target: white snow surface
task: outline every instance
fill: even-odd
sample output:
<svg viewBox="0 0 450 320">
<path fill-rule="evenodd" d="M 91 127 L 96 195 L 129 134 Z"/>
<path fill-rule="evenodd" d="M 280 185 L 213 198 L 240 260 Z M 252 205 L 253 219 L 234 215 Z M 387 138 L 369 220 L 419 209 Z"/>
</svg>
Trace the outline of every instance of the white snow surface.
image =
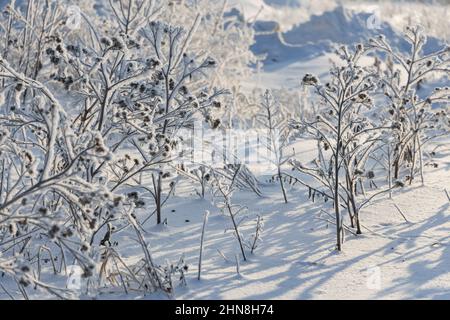
<svg viewBox="0 0 450 320">
<path fill-rule="evenodd" d="M 319 75 L 325 75 L 328 70 L 330 60 L 336 60 L 333 53 L 337 45 L 354 46 L 358 43 L 364 43 L 369 38 L 382 34 L 389 40 L 396 50 L 408 52 L 411 47 L 402 39 L 402 34 L 405 27 L 412 23 L 422 24 L 429 30 L 433 30 L 434 25 L 442 31 L 432 33 L 423 51 L 429 52 L 443 47 L 448 39 L 448 34 L 446 30 L 450 30 L 449 6 L 436 7 L 423 3 L 409 3 L 399 8 L 400 4 L 376 3 L 363 1 L 359 2 L 345 1 L 338 2 L 332 1 L 267 0 L 235 0 L 230 3 L 243 12 L 245 17 L 250 20 L 255 19 L 256 41 L 252 48 L 255 53 L 265 57 L 262 71 L 258 73 L 251 82 L 251 86 L 261 86 L 265 88 L 297 88 L 300 80 L 305 73 L 313 73 Z M 434 21 L 424 13 L 434 14 L 439 11 Z M 376 16 L 375 25 L 371 25 L 371 16 Z"/>
<path fill-rule="evenodd" d="M 450 260 L 450 205 L 443 188 L 449 188 L 450 174 L 450 148 L 447 140 L 438 150 L 436 158 L 439 168 L 427 168 L 425 187 L 417 183 L 394 193 L 393 200 L 383 196 L 362 211 L 363 235 L 355 236 L 347 233 L 343 252 L 334 251 L 334 225 L 322 220 L 328 218 L 308 198 L 307 191 L 301 187 L 292 187 L 288 194 L 291 203 L 284 204 L 277 184 L 264 185 L 264 196 L 259 198 L 248 192 L 241 192 L 234 197 L 235 202 L 248 206 L 250 215 L 260 214 L 264 219 L 263 242 L 253 255 L 249 255 L 247 262 L 240 261 L 240 276 L 236 271 L 235 255 L 239 255 L 239 247 L 231 232 L 223 233 L 230 225 L 230 218 L 223 214 L 208 200 L 191 200 L 196 197 L 189 183 L 177 189 L 177 194 L 164 210 L 168 219 L 168 226 L 151 227 L 146 237 L 158 261 L 175 261 L 183 254 L 190 267 L 187 287 L 179 287 L 174 294 L 177 299 L 437 299 L 450 299 L 450 270 L 447 265 Z M 211 214 L 207 227 L 201 281 L 196 280 L 201 229 L 205 210 L 209 210 Z M 306 161 L 313 156 L 313 145 L 307 141 L 298 143 L 295 147 L 300 159 Z M 372 285 L 369 276 L 373 270 L 380 270 L 380 287 Z M 129 239 L 129 259 L 133 259 L 135 244 Z M 255 224 L 247 224 L 242 233 L 251 232 Z M 399 214 L 394 204 L 402 210 L 408 222 Z M 165 298 L 162 296 L 149 296 L 141 298 Z M 119 233 L 115 239 L 123 238 Z"/>
<path fill-rule="evenodd" d="M 230 218 L 216 207 L 208 196 L 205 200 L 198 199 L 191 183 L 185 182 L 178 186 L 175 195 L 164 208 L 164 215 L 169 224 L 156 226 L 153 219 L 146 224 L 145 239 L 157 263 L 175 262 L 183 255 L 189 267 L 187 274 L 187 286 L 178 286 L 172 298 L 197 300 L 212 299 L 450 299 L 450 270 L 447 265 L 450 260 L 450 203 L 444 190 L 449 189 L 450 173 L 450 140 L 442 140 L 437 144 L 429 146 L 437 152 L 434 159 L 439 168 L 427 167 L 425 185 L 421 186 L 419 182 L 394 192 L 393 199 L 384 196 L 375 200 L 361 212 L 363 234 L 356 236 L 346 232 L 343 252 L 337 252 L 334 246 L 335 234 L 334 225 L 326 221 L 328 217 L 308 197 L 308 192 L 302 187 L 293 186 L 288 189 L 289 204 L 284 204 L 278 185 L 266 182 L 261 175 L 263 197 L 258 197 L 252 192 L 240 191 L 233 196 L 233 203 L 248 206 L 249 223 L 242 226 L 241 233 L 249 235 L 255 227 L 250 219 L 258 214 L 264 218 L 263 241 L 253 254 L 248 254 L 248 262 L 242 261 L 236 239 L 231 231 L 223 232 L 231 227 Z M 133 232 L 126 229 L 114 234 L 113 240 L 119 242 L 124 261 L 131 263 L 140 259 L 141 253 Z M 114 291 L 100 292 L 96 299 L 170 299 L 161 293 L 143 296 L 130 293 L 126 295 Z M 298 160 L 306 162 L 315 157 L 314 144 L 308 141 L 299 141 L 294 146 Z M 199 247 L 204 214 L 207 209 L 211 212 L 206 229 L 201 280 L 197 280 Z M 379 283 L 373 284 L 371 278 L 374 269 L 380 274 Z M 141 209 L 138 213 L 138 219 L 142 220 L 148 216 L 148 211 Z M 240 261 L 240 275 L 236 271 L 236 255 Z M 36 296 L 30 291 L 30 298 L 46 299 L 43 295 Z M 408 221 L 400 215 L 395 206 L 399 207 Z M 62 277 L 58 281 L 63 285 L 67 279 Z M 332 213 L 332 208 L 322 207 Z M 0 298 L 6 298 L 1 292 Z"/>
</svg>

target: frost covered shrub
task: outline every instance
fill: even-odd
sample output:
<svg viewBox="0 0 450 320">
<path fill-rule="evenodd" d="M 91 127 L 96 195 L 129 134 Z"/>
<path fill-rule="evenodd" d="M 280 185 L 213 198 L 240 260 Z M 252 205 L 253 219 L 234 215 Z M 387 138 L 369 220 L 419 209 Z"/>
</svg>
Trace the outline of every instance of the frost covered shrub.
<svg viewBox="0 0 450 320">
<path fill-rule="evenodd" d="M 53 289 L 41 282 L 40 253 L 43 249 L 60 253 L 59 273 L 74 258 L 87 277 L 91 276 L 95 267 L 92 257 L 89 242 L 99 222 L 95 210 L 97 206 L 104 206 L 112 215 L 120 200 L 104 186 L 87 181 L 83 168 L 88 163 L 99 161 L 108 161 L 110 154 L 100 134 L 94 131 L 77 136 L 70 127 L 69 117 L 57 99 L 43 84 L 16 71 L 4 60 L 0 59 L 0 71 L 2 83 L 2 93 L 5 101 L 0 114 L 1 141 L 0 148 L 0 232 L 2 255 L 0 259 L 0 270 L 13 277 L 22 291 L 29 285 L 42 287 L 56 294 L 59 290 Z"/>
<path fill-rule="evenodd" d="M 215 198 L 218 202 L 218 206 L 222 211 L 226 215 L 230 217 L 231 223 L 231 228 L 236 239 L 239 245 L 240 250 L 244 261 L 248 260 L 247 259 L 245 248 L 245 242 L 240 230 L 241 222 L 246 219 L 240 217 L 246 209 L 245 207 L 233 204 L 232 199 L 233 194 L 236 190 L 236 185 L 238 174 L 241 168 L 240 166 L 236 171 L 236 173 L 232 178 L 231 182 L 227 179 L 222 176 L 216 175 L 214 177 L 214 183 L 213 187 L 214 189 L 213 193 Z"/>
<path fill-rule="evenodd" d="M 157 222 L 162 223 L 161 208 L 165 201 L 162 195 L 164 184 L 163 179 L 174 178 L 167 166 L 173 161 L 173 151 L 178 143 L 176 134 L 181 129 L 191 125 L 194 116 L 204 117 L 205 121 L 213 126 L 216 121 L 209 110 L 219 102 L 215 100 L 225 91 L 208 89 L 204 76 L 216 66 L 216 61 L 208 56 L 199 57 L 190 48 L 191 40 L 197 29 L 200 18 L 192 22 L 188 29 L 174 27 L 163 22 L 147 21 L 144 17 L 157 15 L 158 11 L 152 12 L 151 7 L 144 10 L 140 7 L 141 2 L 130 2 L 135 5 L 129 10 L 136 10 L 133 21 L 123 20 L 118 7 L 111 6 L 114 18 L 98 29 L 86 30 L 85 36 L 81 35 L 73 41 L 70 37 L 61 44 L 53 42 L 48 50 L 51 60 L 54 54 L 58 55 L 58 47 L 62 46 L 66 58 L 57 62 L 64 74 L 54 75 L 53 79 L 65 83 L 70 82 L 68 90 L 74 94 L 79 115 L 74 119 L 74 125 L 81 132 L 94 128 L 102 133 L 105 139 L 116 155 L 109 166 L 102 163 L 88 169 L 90 180 L 107 179 L 112 190 L 140 183 L 146 174 L 151 175 L 152 187 L 145 190 L 151 194 L 156 207 Z M 111 36 L 109 30 L 120 29 L 117 35 Z M 167 186 L 172 190 L 175 184 L 172 180 Z M 127 4 L 122 4 L 121 8 L 127 8 Z"/>
<path fill-rule="evenodd" d="M 176 25 L 189 25 L 200 16 L 198 31 L 193 36 L 191 43 L 192 49 L 199 53 L 213 57 L 218 64 L 208 79 L 212 86 L 223 87 L 230 90 L 230 94 L 223 98 L 223 107 L 215 109 L 214 114 L 222 119 L 223 124 L 229 127 L 235 127 L 238 120 L 252 118 L 247 115 L 247 105 L 239 103 L 239 99 L 247 94 L 242 87 L 242 82 L 249 80 L 254 71 L 254 66 L 260 62 L 261 58 L 254 55 L 250 48 L 254 43 L 255 32 L 251 23 L 245 20 L 242 14 L 230 5 L 230 1 L 216 0 L 183 0 L 174 2 L 164 14 L 164 18 Z"/>
<path fill-rule="evenodd" d="M 191 51 L 196 52 L 196 56 L 199 61 L 211 56 L 217 62 L 213 71 L 209 73 L 208 80 L 209 86 L 227 88 L 233 93 L 223 98 L 227 107 L 216 108 L 213 115 L 222 117 L 228 115 L 224 120 L 240 117 L 240 112 L 245 111 L 245 107 L 236 102 L 239 96 L 244 95 L 241 85 L 242 80 L 249 78 L 254 72 L 253 66 L 259 62 L 260 58 L 256 57 L 249 48 L 254 42 L 254 29 L 237 10 L 232 8 L 227 1 L 217 0 L 192 0 L 170 1 L 155 0 L 151 1 L 132 1 L 134 5 L 131 16 L 140 16 L 145 19 L 149 16 L 168 23 L 174 26 L 182 26 L 188 29 L 195 25 L 196 32 L 192 34 L 189 46 Z M 114 1 L 115 5 L 111 7 L 106 1 L 83 1 L 80 5 L 83 11 L 92 12 L 92 6 L 96 7 L 94 12 L 110 15 L 120 12 L 120 2 L 126 9 L 128 1 Z M 140 4 L 147 3 L 147 8 L 151 8 L 151 13 L 142 14 Z"/>
<path fill-rule="evenodd" d="M 155 263 L 142 235 L 142 226 L 136 215 L 136 208 L 147 209 L 147 219 L 156 213 L 158 223 L 162 222 L 162 207 L 173 191 L 177 180 L 174 162 L 177 158 L 176 148 L 180 140 L 178 133 L 181 129 L 191 128 L 195 119 L 203 119 L 205 126 L 216 127 L 221 123 L 210 111 L 221 104 L 220 99 L 225 91 L 210 87 L 208 79 L 218 63 L 207 53 L 194 51 L 190 45 L 201 21 L 200 15 L 183 29 L 157 20 L 166 8 L 163 4 L 150 1 L 112 1 L 109 8 L 104 10 L 105 18 L 99 18 L 91 5 L 79 3 L 86 11 L 81 16 L 80 30 L 66 25 L 67 13 L 57 2 L 30 3 L 20 7 L 9 6 L 3 17 L 6 27 L 0 31 L 6 41 L 1 43 L 0 74 L 1 111 L 0 154 L 1 181 L 0 186 L 0 247 L 4 253 L 0 260 L 0 268 L 17 281 L 22 293 L 26 297 L 25 285 L 32 283 L 62 296 L 66 290 L 56 291 L 39 281 L 41 270 L 40 258 L 34 259 L 38 251 L 52 252 L 61 264 L 54 272 L 65 275 L 65 265 L 73 262 L 82 267 L 93 288 L 105 283 L 115 286 L 118 275 L 137 290 L 151 291 L 159 289 L 171 294 L 174 283 L 169 277 L 185 273 L 184 266 L 165 268 Z M 143 257 L 137 265 L 127 265 L 121 258 L 114 233 L 117 228 L 134 230 L 140 241 Z M 154 203 L 146 203 L 143 193 L 149 193 Z M 21 254 L 13 256 L 19 247 Z M 150 182 L 151 188 L 142 187 Z M 22 261 L 29 264 L 22 268 Z M 98 270 L 98 259 L 102 267 Z"/>
<path fill-rule="evenodd" d="M 270 88 L 270 93 L 277 102 L 279 110 L 280 116 L 285 122 L 295 118 L 303 118 L 316 114 L 316 108 L 314 98 L 306 87 L 302 86 L 300 82 L 298 88 L 286 89 L 283 88 L 279 89 Z M 259 127 L 260 125 L 258 118 L 261 111 L 261 97 L 264 96 L 266 89 L 256 87 L 245 94 L 238 94 L 234 100 L 234 104 L 228 107 L 239 111 L 239 117 L 233 116 L 234 112 L 225 116 L 225 120 L 229 119 L 226 124 L 232 123 L 233 127 L 243 128 L 245 129 Z"/>
<path fill-rule="evenodd" d="M 279 103 L 275 100 L 270 91 L 267 90 L 263 95 L 260 110 L 257 119 L 261 126 L 266 129 L 267 137 L 267 141 L 263 142 L 264 146 L 270 155 L 270 161 L 273 166 L 276 167 L 276 174 L 272 177 L 279 182 L 285 204 L 288 203 L 284 179 L 285 179 L 283 172 L 283 166 L 288 162 L 289 158 L 285 154 L 285 150 L 289 142 L 289 137 L 290 131 L 286 120 L 283 116 Z"/>
<path fill-rule="evenodd" d="M 227 1 L 219 0 L 185 0 L 181 1 L 173 1 L 168 10 L 163 14 L 164 18 L 172 24 L 179 25 L 190 25 L 198 16 L 202 17 L 198 30 L 192 39 L 191 46 L 194 51 L 209 55 L 215 58 L 217 62 L 217 67 L 214 71 L 210 79 L 211 82 L 214 86 L 230 88 L 233 92 L 238 92 L 242 81 L 250 76 L 253 72 L 252 65 L 257 63 L 258 59 L 249 48 L 254 42 L 254 29 L 235 8 L 233 10 Z"/>
</svg>

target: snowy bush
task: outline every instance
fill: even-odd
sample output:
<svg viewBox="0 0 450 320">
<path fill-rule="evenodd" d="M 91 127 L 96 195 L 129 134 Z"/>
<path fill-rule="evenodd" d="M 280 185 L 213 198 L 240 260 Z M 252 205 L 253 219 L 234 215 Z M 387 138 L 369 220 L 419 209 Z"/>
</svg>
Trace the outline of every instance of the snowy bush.
<svg viewBox="0 0 450 320">
<path fill-rule="evenodd" d="M 422 183 L 424 183 L 423 168 L 423 150 L 426 143 L 438 137 L 448 134 L 450 129 L 449 116 L 447 111 L 450 91 L 448 87 L 441 88 L 437 87 L 431 92 L 422 86 L 427 86 L 427 81 L 438 75 L 444 75 L 450 73 L 450 50 L 448 46 L 431 53 L 423 54 L 423 48 L 427 41 L 422 27 L 408 27 L 405 32 L 405 38 L 411 46 L 411 52 L 407 54 L 397 53 L 383 36 L 371 39 L 367 45 L 366 51 L 373 51 L 387 54 L 387 61 L 384 70 L 379 67 L 381 89 L 386 101 L 381 110 L 385 119 L 390 124 L 392 131 L 388 134 L 392 137 L 389 143 L 392 155 L 393 179 L 400 179 L 402 168 L 409 167 L 407 178 L 411 183 L 419 171 Z"/>
<path fill-rule="evenodd" d="M 0 168 L 2 172 L 0 189 L 1 270 L 16 280 L 22 293 L 26 295 L 24 287 L 29 284 L 38 285 L 60 295 L 59 291 L 39 281 L 41 276 L 40 259 L 35 253 L 48 249 L 61 264 L 54 272 L 62 275 L 69 260 L 82 267 L 87 278 L 92 277 L 91 286 L 118 284 L 112 280 L 119 276 L 125 291 L 131 288 L 152 291 L 159 288 L 171 294 L 174 284 L 166 279 L 174 272 L 183 272 L 183 264 L 176 268 L 162 269 L 154 263 L 141 232 L 142 227 L 134 212 L 136 208 L 155 209 L 157 223 L 163 222 L 162 207 L 173 192 L 177 180 L 175 176 L 176 145 L 180 142 L 179 131 L 192 126 L 195 119 L 204 119 L 206 126 L 217 126 L 217 119 L 213 118 L 212 109 L 217 107 L 226 91 L 213 88 L 211 78 L 218 65 L 208 52 L 199 52 L 203 39 L 197 39 L 197 47 L 192 47 L 199 25 L 209 20 L 198 15 L 182 27 L 176 27 L 154 19 L 169 14 L 163 4 L 151 1 L 112 1 L 109 6 L 93 8 L 88 2 L 80 3 L 83 10 L 79 29 L 72 29 L 64 23 L 67 13 L 59 3 L 29 3 L 25 6 L 8 6 L 4 16 L 9 27 L 0 31 L 7 42 L 2 43 L 0 65 L 2 107 L 1 124 Z M 127 265 L 120 256 L 120 250 L 112 248 L 115 229 L 133 227 L 142 245 L 142 266 Z M 154 204 L 146 203 L 144 194 L 150 194 Z M 142 181 L 150 179 L 152 188 L 144 187 Z M 96 18 L 99 9 L 108 19 Z M 222 25 L 220 38 L 227 34 Z M 97 258 L 101 263 L 100 272 L 97 267 Z M 146 222 L 153 212 L 148 212 Z"/>
<path fill-rule="evenodd" d="M 270 155 L 271 164 L 276 168 L 276 173 L 273 178 L 280 183 L 280 187 L 283 195 L 284 202 L 288 204 L 288 199 L 286 194 L 283 170 L 283 166 L 288 162 L 289 158 L 285 154 L 285 150 L 289 142 L 289 129 L 287 122 L 282 113 L 279 105 L 269 91 L 266 91 L 262 99 L 261 108 L 260 106 L 261 112 L 258 116 L 257 119 L 261 126 L 266 129 L 267 135 L 266 143 L 262 142 Z"/>
</svg>

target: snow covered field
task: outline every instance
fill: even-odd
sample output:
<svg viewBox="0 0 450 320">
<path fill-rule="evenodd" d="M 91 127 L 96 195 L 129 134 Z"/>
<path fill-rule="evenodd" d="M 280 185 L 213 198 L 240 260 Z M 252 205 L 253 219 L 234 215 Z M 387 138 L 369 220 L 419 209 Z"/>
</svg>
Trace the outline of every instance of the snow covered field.
<svg viewBox="0 0 450 320">
<path fill-rule="evenodd" d="M 443 2 L 405 2 L 266 0 L 227 0 L 174 1 L 169 7 L 165 1 L 116 1 L 74 1 L 55 1 L 50 8 L 33 0 L 17 1 L 11 6 L 0 0 L 4 12 L 0 22 L 0 299 L 397 299 L 450 299 L 450 60 L 449 56 L 450 4 Z M 234 132 L 236 137 L 218 135 L 220 140 L 194 139 L 194 153 L 200 144 L 214 160 L 201 162 L 184 147 L 190 133 L 199 129 L 210 134 Z M 255 151 L 245 135 L 261 137 L 263 133 L 271 137 L 267 140 L 270 160 L 259 155 L 258 161 L 244 162 Z M 220 153 L 235 142 L 241 154 Z"/>
</svg>

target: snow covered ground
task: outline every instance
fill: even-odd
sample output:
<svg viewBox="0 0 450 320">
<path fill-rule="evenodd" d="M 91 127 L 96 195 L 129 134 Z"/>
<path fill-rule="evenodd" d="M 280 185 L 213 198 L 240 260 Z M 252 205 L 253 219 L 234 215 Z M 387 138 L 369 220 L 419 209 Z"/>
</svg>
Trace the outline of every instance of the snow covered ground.
<svg viewBox="0 0 450 320">
<path fill-rule="evenodd" d="M 332 212 L 332 203 L 320 208 L 309 199 L 307 188 L 298 185 L 286 187 L 289 203 L 284 203 L 279 184 L 267 181 L 267 175 L 259 175 L 262 196 L 248 190 L 237 190 L 233 196 L 233 203 L 247 207 L 248 219 L 241 227 L 242 234 L 248 237 L 254 232 L 257 215 L 264 220 L 263 240 L 252 254 L 248 254 L 248 261 L 242 261 L 237 240 L 233 233 L 230 217 L 221 211 L 210 194 L 201 200 L 196 193 L 197 186 L 187 180 L 180 180 L 173 195 L 163 208 L 165 224 L 157 225 L 155 216 L 144 223 L 143 234 L 157 263 L 173 262 L 183 257 L 189 269 L 186 274 L 187 286 L 176 286 L 173 297 L 177 299 L 435 299 L 450 299 L 450 200 L 445 190 L 450 191 L 450 138 L 444 138 L 426 147 L 425 154 L 433 153 L 433 166 L 425 166 L 425 185 L 418 181 L 394 191 L 392 199 L 386 194 L 372 201 L 361 212 L 363 235 L 358 235 L 345 231 L 344 251 L 335 251 L 335 228 L 332 216 L 328 216 L 324 211 Z M 428 12 L 440 20 L 441 30 L 429 20 L 425 20 L 432 32 L 424 51 L 435 50 L 449 40 L 449 5 L 405 4 L 402 12 L 395 11 L 395 4 L 378 5 L 355 2 L 284 0 L 230 0 L 229 5 L 242 11 L 246 19 L 254 23 L 255 41 L 251 49 L 256 55 L 265 56 L 258 72 L 241 84 L 247 92 L 256 89 L 288 89 L 291 93 L 299 89 L 301 80 L 306 73 L 314 74 L 323 80 L 327 77 L 331 61 L 337 60 L 333 51 L 337 43 L 351 45 L 380 33 L 384 34 L 401 52 L 409 49 L 401 38 L 401 30 L 411 18 L 413 12 Z M 141 259 L 142 253 L 133 230 L 126 228 L 113 233 L 113 241 L 120 245 L 121 256 L 124 262 L 131 265 Z M 109 288 L 98 292 L 98 298 L 169 299 L 163 294 L 123 293 L 119 284 L 116 291 Z M 303 162 L 311 161 L 316 153 L 314 142 L 301 139 L 286 149 L 295 149 L 295 158 Z M 205 211 L 210 212 L 205 235 L 201 280 L 197 279 L 200 241 Z M 142 222 L 149 216 L 148 207 L 136 210 L 137 219 Z M 367 23 L 376 12 L 375 29 Z M 44 298 L 45 296 L 29 292 L 30 298 Z M 13 288 L 15 283 L 4 281 L 5 287 Z M 0 289 L 0 299 L 9 297 Z M 416 19 L 426 19 L 425 15 L 415 15 Z M 48 263 L 43 269 L 52 270 Z M 146 196 L 145 201 L 151 203 L 150 197 Z M 64 284 L 65 277 L 57 280 Z M 89 298 L 81 295 L 76 298 Z"/>
</svg>

